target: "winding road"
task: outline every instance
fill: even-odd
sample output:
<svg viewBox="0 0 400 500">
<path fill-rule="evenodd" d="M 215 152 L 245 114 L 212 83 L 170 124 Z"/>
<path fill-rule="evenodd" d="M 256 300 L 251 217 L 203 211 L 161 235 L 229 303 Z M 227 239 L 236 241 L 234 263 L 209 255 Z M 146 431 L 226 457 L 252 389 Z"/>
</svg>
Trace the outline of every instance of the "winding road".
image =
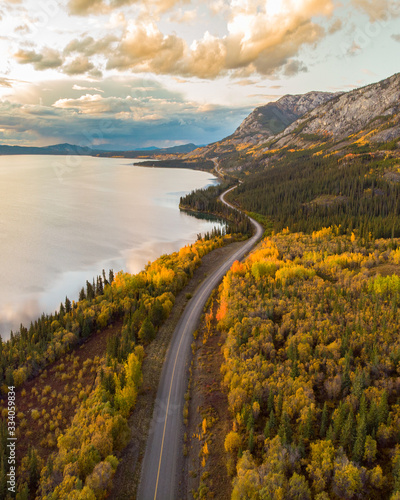
<svg viewBox="0 0 400 500">
<path fill-rule="evenodd" d="M 179 484 L 182 472 L 180 468 L 183 450 L 183 436 L 184 432 L 183 417 L 184 395 L 187 389 L 188 377 L 188 371 L 193 333 L 197 327 L 206 302 L 211 293 L 218 285 L 235 260 L 241 260 L 255 245 L 263 234 L 263 227 L 253 219 L 249 218 L 255 229 L 254 235 L 216 271 L 205 278 L 187 305 L 175 329 L 162 371 L 144 458 L 142 465 L 141 479 L 137 496 L 137 500 L 177 500 L 179 496 Z M 232 208 L 238 210 L 225 200 L 225 195 L 237 186 L 222 193 L 220 197 L 221 201 Z"/>
</svg>

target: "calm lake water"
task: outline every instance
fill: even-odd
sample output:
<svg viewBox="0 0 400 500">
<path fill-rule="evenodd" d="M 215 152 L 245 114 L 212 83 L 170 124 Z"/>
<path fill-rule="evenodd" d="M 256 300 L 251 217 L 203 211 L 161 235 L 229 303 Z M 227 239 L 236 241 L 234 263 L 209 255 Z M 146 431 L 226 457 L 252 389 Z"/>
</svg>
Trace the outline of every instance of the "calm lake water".
<svg viewBox="0 0 400 500">
<path fill-rule="evenodd" d="M 150 261 L 165 253 L 170 253 L 195 240 L 198 233 L 209 231 L 219 223 L 197 219 L 179 211 L 179 197 L 191 191 L 217 182 L 215 177 L 205 172 L 177 169 L 146 168 L 132 165 L 133 160 L 83 157 L 27 156 L 0 156 L 0 333 L 4 339 L 8 338 L 10 329 L 17 329 L 21 322 L 27 325 L 41 313 L 54 311 L 66 295 L 76 300 L 81 287 L 104 269 L 124 270 L 133 273 L 139 272 Z"/>
</svg>

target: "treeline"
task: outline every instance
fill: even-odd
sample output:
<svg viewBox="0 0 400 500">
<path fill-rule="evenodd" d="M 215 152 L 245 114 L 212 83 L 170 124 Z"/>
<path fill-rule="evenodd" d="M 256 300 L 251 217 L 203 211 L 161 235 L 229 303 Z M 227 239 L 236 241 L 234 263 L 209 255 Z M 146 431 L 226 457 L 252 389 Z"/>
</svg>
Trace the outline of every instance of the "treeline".
<svg viewBox="0 0 400 500">
<path fill-rule="evenodd" d="M 202 170 L 211 171 L 215 168 L 214 163 L 210 160 L 204 160 L 196 159 L 192 161 L 188 161 L 180 159 L 171 159 L 169 160 L 153 160 L 141 161 L 140 163 L 136 163 L 135 165 L 143 167 L 171 168 L 180 168 Z"/>
<path fill-rule="evenodd" d="M 185 196 L 180 198 L 180 209 L 185 210 L 202 213 L 207 213 L 225 219 L 227 222 L 225 230 L 226 234 L 240 233 L 244 235 L 250 235 L 252 232 L 252 226 L 247 216 L 240 212 L 226 205 L 219 200 L 219 196 L 233 184 L 230 183 L 225 183 L 212 186 L 205 189 L 198 189 Z"/>
<path fill-rule="evenodd" d="M 268 239 L 243 264 L 236 262 L 221 284 L 217 318 L 219 328 L 227 332 L 223 349 L 225 361 L 221 369 L 228 394 L 231 428 L 225 439 L 228 471 L 233 477 L 232 500 L 249 499 L 323 499 L 387 498 L 398 500 L 400 496 L 400 325 L 400 240 L 377 240 L 365 246 L 360 238 L 340 235 L 339 228 L 335 227 L 305 235 L 286 231 Z"/>
<path fill-rule="evenodd" d="M 85 287 L 80 290 L 78 302 L 72 302 L 67 296 L 64 303 L 60 304 L 59 310 L 49 314 L 43 314 L 27 328 L 21 324 L 19 331 L 15 333 L 11 331 L 10 339 L 4 343 L 0 338 L 0 386 L 19 386 L 27 379 L 36 375 L 47 365 L 62 356 L 69 348 L 82 342 L 98 329 L 104 327 L 104 317 L 95 314 L 95 306 L 90 313 L 86 310 L 98 301 L 107 300 L 104 290 L 111 285 L 114 280 L 114 272 L 110 270 L 107 277 L 103 269 L 103 276 L 98 276 L 91 284 L 88 280 Z M 113 308 L 113 313 L 107 320 L 111 321 L 121 315 Z"/>
<path fill-rule="evenodd" d="M 6 384 L 21 386 L 28 377 L 32 376 L 45 366 L 64 355 L 88 336 L 118 320 L 123 322 L 119 333 L 109 338 L 105 355 L 101 360 L 92 391 L 83 395 L 83 401 L 76 414 L 71 425 L 57 439 L 57 452 L 53 453 L 45 464 L 38 451 L 32 448 L 18 465 L 18 498 L 71 499 L 103 499 L 109 488 L 118 463 L 116 453 L 124 448 L 129 438 L 128 418 L 135 404 L 137 393 L 141 380 L 141 365 L 144 354 L 144 347 L 153 340 L 159 328 L 172 310 L 176 294 L 184 287 L 205 254 L 229 241 L 231 237 L 225 236 L 207 240 L 200 240 L 170 255 L 164 255 L 136 275 L 120 272 L 115 277 L 112 271 L 106 279 L 105 273 L 92 283 L 87 282 L 76 303 L 67 299 L 53 315 L 44 315 L 27 329 L 23 327 L 9 341 L 2 343 L 3 395 L 8 391 Z M 7 469 L 5 447 L 0 454 L 0 492 L 4 493 Z M 0 442 L 4 442 L 5 430 L 3 419 L 0 428 Z M 37 416 L 46 417 L 43 413 L 37 412 Z"/>
<path fill-rule="evenodd" d="M 123 320 L 123 337 L 117 349 L 129 351 L 131 342 L 150 340 L 152 328 L 157 328 L 172 308 L 174 294 L 181 290 L 191 276 L 195 267 L 199 265 L 201 256 L 224 243 L 222 235 L 213 239 L 198 240 L 195 245 L 182 248 L 178 253 L 163 256 L 153 263 L 147 266 L 144 272 L 134 275 L 120 272 L 115 276 L 111 270 L 107 279 L 105 273 L 91 283 L 86 281 L 86 287 L 81 289 L 78 302 L 72 301 L 68 298 L 60 306 L 59 310 L 51 314 L 44 314 L 27 328 L 21 325 L 19 332 L 11 333 L 10 339 L 5 342 L 0 341 L 0 386 L 14 385 L 18 387 L 26 380 L 35 375 L 47 365 L 58 359 L 72 347 L 83 341 L 95 332 L 102 329 L 117 320 Z M 146 320 L 147 329 L 140 334 L 141 325 Z"/>
<path fill-rule="evenodd" d="M 259 213 L 272 219 L 276 233 L 287 227 L 293 231 L 311 232 L 332 225 L 341 225 L 341 231 L 349 234 L 356 228 L 364 238 L 400 237 L 400 183 L 387 180 L 384 176 L 385 172 L 396 170 L 396 160 L 367 154 L 356 156 L 352 155 L 339 159 L 334 155 L 325 157 L 314 150 L 285 152 L 275 158 L 274 167 L 269 167 L 247 179 L 232 193 L 232 197 L 246 210 Z"/>
</svg>

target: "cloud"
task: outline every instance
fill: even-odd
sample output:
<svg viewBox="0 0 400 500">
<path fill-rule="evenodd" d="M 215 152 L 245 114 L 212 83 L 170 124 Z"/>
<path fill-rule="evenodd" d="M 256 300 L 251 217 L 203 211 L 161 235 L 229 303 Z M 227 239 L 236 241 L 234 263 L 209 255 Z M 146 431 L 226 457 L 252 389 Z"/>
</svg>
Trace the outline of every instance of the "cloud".
<svg viewBox="0 0 400 500">
<path fill-rule="evenodd" d="M 338 18 L 334 20 L 329 27 L 328 32 L 331 36 L 332 35 L 336 33 L 341 30 L 343 26 L 343 22 L 342 19 Z"/>
<path fill-rule="evenodd" d="M 115 49 L 113 55 L 110 56 L 107 63 L 107 69 L 117 69 L 122 70 L 132 68 L 141 71 L 147 71 L 159 74 L 167 73 L 174 74 L 180 74 L 185 73 L 178 68 L 182 63 L 186 46 L 184 41 L 175 35 L 169 35 L 165 36 L 160 32 L 155 24 L 150 22 L 146 24 L 142 23 L 138 24 L 130 23 L 129 30 Z"/>
<path fill-rule="evenodd" d="M 74 58 L 68 57 L 71 53 L 79 52 L 82 42 L 78 42 L 74 40 L 67 47 L 62 54 L 56 50 L 46 47 L 39 51 L 34 49 L 28 50 L 20 48 L 13 56 L 19 64 L 32 64 L 34 68 L 39 71 L 50 69 L 57 69 L 66 74 L 72 76 L 79 75 L 87 73 L 96 78 L 102 77 L 101 71 L 97 68 L 94 65 L 84 53 Z M 89 42 L 86 53 L 90 54 L 94 54 L 93 49 Z M 99 45 L 104 48 L 108 46 L 108 42 L 104 40 L 104 43 L 100 42 Z M 93 45 L 97 45 L 92 38 Z"/>
<path fill-rule="evenodd" d="M 244 86 L 252 85 L 251 86 L 256 84 L 257 83 L 253 80 L 249 79 L 245 79 L 241 80 L 238 80 L 232 83 L 235 85 Z"/>
<path fill-rule="evenodd" d="M 100 53 L 103 54 L 108 54 L 112 47 L 112 44 L 119 39 L 113 35 L 109 35 L 105 37 L 97 40 L 90 36 L 85 37 L 79 40 L 77 38 L 73 40 L 65 47 L 64 52 L 65 55 L 69 55 L 74 53 L 78 53 L 87 56 L 92 56 Z"/>
<path fill-rule="evenodd" d="M 16 32 L 14 33 L 19 33 L 23 35 L 25 35 L 31 33 L 31 31 L 30 27 L 26 24 L 24 24 L 17 26 L 14 31 Z"/>
<path fill-rule="evenodd" d="M 88 58 L 84 57 L 78 57 L 66 64 L 64 64 L 62 69 L 65 74 L 72 75 L 80 75 L 88 72 L 94 69 L 94 65 L 90 62 Z"/>
<path fill-rule="evenodd" d="M 74 84 L 72 88 L 74 90 L 81 91 L 85 91 L 92 90 L 94 91 L 103 93 L 105 91 L 96 87 L 92 87 L 82 86 Z"/>
<path fill-rule="evenodd" d="M 306 68 L 299 62 L 294 62 L 303 46 L 314 46 L 326 36 L 326 31 L 322 26 L 313 21 L 314 16 L 331 16 L 334 8 L 332 0 L 282 0 L 282 10 L 276 10 L 276 4 L 269 0 L 265 3 L 260 0 L 246 1 L 232 3 L 227 35 L 218 37 L 206 32 L 201 39 L 194 40 L 189 47 L 186 41 L 174 34 L 165 36 L 153 21 L 141 22 L 130 21 L 128 27 L 121 40 L 115 47 L 107 62 L 107 70 L 117 69 L 123 71 L 129 69 L 146 72 L 212 79 L 228 74 L 245 77 L 255 73 L 272 76 L 280 72 L 287 76 L 292 76 Z"/>
<path fill-rule="evenodd" d="M 70 41 L 60 53 L 52 49 L 17 51 L 16 59 L 23 64 L 33 63 L 35 69 L 60 68 L 61 72 L 71 75 L 87 73 L 100 79 L 103 66 L 109 71 L 148 73 L 186 78 L 213 79 L 229 75 L 239 79 L 247 79 L 256 74 L 270 77 L 281 76 L 291 77 L 306 70 L 299 58 L 305 48 L 313 49 L 327 36 L 340 30 L 342 26 L 340 19 L 333 20 L 329 26 L 324 20 L 331 21 L 335 8 L 334 0 L 242 0 L 218 1 L 211 6 L 225 12 L 226 23 L 224 36 L 207 31 L 192 41 L 175 33 L 164 33 L 157 22 L 158 16 L 153 13 L 170 10 L 186 0 L 70 0 L 67 5 L 70 13 L 82 15 L 111 13 L 109 29 L 117 29 L 120 34 L 108 33 L 98 39 L 87 34 Z M 181 7 L 175 10 L 171 21 L 189 24 L 199 15 L 196 9 L 186 10 Z M 133 5 L 135 14 L 131 16 L 117 9 Z M 351 0 L 357 3 L 364 3 L 370 0 Z"/>
<path fill-rule="evenodd" d="M 389 18 L 395 18 L 400 16 L 400 3 L 396 0 L 352 0 L 352 4 L 357 8 L 362 11 L 368 15 L 371 22 L 381 20 L 385 20 Z"/>
<path fill-rule="evenodd" d="M 88 14 L 97 15 L 109 13 L 115 9 L 122 7 L 142 3 L 138 0 L 68 0 L 67 7 L 71 14 L 83 16 Z M 156 12 L 162 13 L 168 11 L 181 2 L 181 0 L 144 0 L 141 5 L 147 8 L 151 8 Z"/>
<path fill-rule="evenodd" d="M 197 15 L 197 9 L 182 11 L 182 9 L 177 10 L 179 11 L 173 13 L 173 14 L 169 19 L 170 22 L 188 24 L 193 23 L 196 19 Z"/>
<path fill-rule="evenodd" d="M 287 64 L 284 66 L 283 70 L 283 74 L 286 76 L 294 76 L 299 73 L 302 72 L 306 72 L 308 71 L 304 64 L 300 61 L 296 60 L 289 60 Z"/>
<path fill-rule="evenodd" d="M 29 50 L 19 49 L 14 55 L 15 59 L 21 64 L 33 64 L 34 68 L 39 71 L 48 69 L 52 69 L 60 67 L 63 63 L 59 52 L 53 49 L 49 48 L 44 48 L 40 54 L 34 50 Z"/>
<path fill-rule="evenodd" d="M 11 81 L 9 79 L 2 77 L 0 77 L 0 86 L 2 87 L 6 87 L 11 88 L 12 86 Z"/>
<path fill-rule="evenodd" d="M 11 137 L 14 143 L 29 145 L 40 145 L 61 142 L 90 145 L 99 139 L 111 149 L 132 149 L 146 145 L 150 142 L 163 147 L 167 140 L 182 142 L 207 143 L 220 139 L 232 133 L 245 116 L 251 111 L 248 107 L 229 107 L 199 104 L 185 99 L 180 93 L 170 91 L 154 80 L 133 78 L 112 78 L 103 80 L 96 85 L 100 92 L 93 93 L 84 81 L 77 81 L 73 88 L 69 79 L 54 81 L 46 81 L 39 85 L 28 85 L 16 89 L 11 99 L 0 101 L 0 128 L 8 139 L 2 142 L 10 142 Z M 80 96 L 76 97 L 76 92 L 83 92 Z"/>
</svg>

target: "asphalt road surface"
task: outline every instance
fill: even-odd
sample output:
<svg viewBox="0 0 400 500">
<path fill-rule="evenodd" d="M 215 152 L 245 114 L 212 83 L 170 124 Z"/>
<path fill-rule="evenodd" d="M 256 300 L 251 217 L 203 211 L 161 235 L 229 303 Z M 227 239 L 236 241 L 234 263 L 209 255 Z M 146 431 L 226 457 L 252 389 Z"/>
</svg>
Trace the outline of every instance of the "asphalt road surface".
<svg viewBox="0 0 400 500">
<path fill-rule="evenodd" d="M 182 461 L 184 428 L 183 419 L 184 395 L 187 389 L 191 347 L 193 339 L 192 335 L 198 326 L 206 302 L 211 293 L 218 285 L 235 260 L 240 260 L 252 249 L 263 234 L 263 228 L 254 219 L 250 219 L 255 229 L 255 234 L 234 254 L 228 259 L 222 267 L 206 278 L 193 295 L 186 307 L 175 329 L 162 371 L 144 458 L 142 465 L 141 479 L 137 496 L 137 500 L 177 500 L 179 496 L 179 486 L 182 470 L 180 470 Z M 220 200 L 233 208 L 224 198 L 226 194 L 234 188 L 232 188 L 221 195 Z"/>
</svg>

